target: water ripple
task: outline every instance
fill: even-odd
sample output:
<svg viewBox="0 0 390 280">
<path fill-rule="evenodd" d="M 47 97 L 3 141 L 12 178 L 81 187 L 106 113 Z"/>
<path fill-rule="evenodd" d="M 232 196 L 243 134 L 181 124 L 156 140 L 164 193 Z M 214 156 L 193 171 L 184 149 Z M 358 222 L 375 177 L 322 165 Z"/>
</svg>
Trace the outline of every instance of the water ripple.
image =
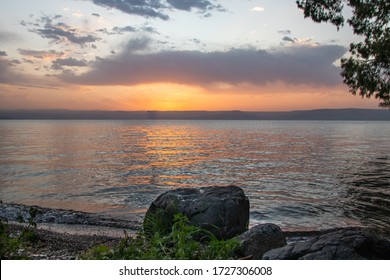
<svg viewBox="0 0 390 280">
<path fill-rule="evenodd" d="M 289 230 L 294 229 L 313 230 L 336 226 L 361 225 L 389 231 L 390 203 L 390 150 L 388 146 L 390 138 L 390 122 L 380 122 L 225 121 L 0 121 L 0 199 L 6 202 L 40 205 L 44 207 L 68 209 L 117 216 L 125 219 L 129 213 L 144 212 L 152 201 L 164 191 L 180 187 L 192 187 L 235 184 L 241 186 L 249 197 L 251 205 L 251 222 L 274 222 Z"/>
</svg>

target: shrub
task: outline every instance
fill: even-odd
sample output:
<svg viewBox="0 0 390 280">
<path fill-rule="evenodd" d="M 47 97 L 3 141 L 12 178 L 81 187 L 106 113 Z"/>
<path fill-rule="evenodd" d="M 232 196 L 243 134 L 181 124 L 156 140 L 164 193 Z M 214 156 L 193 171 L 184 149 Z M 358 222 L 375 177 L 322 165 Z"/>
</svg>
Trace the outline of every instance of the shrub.
<svg viewBox="0 0 390 280">
<path fill-rule="evenodd" d="M 0 259 L 27 259 L 28 257 L 25 253 L 24 249 L 31 246 L 31 244 L 37 240 L 37 235 L 35 229 L 37 225 L 35 221 L 36 215 L 40 212 L 35 208 L 30 206 L 29 212 L 29 216 L 26 222 L 20 214 L 17 219 L 20 223 L 27 222 L 28 224 L 27 226 L 22 228 L 21 232 L 14 232 L 10 230 L 9 225 L 7 220 L 0 220 Z"/>
<path fill-rule="evenodd" d="M 134 260 L 161 259 L 233 259 L 240 243 L 236 239 L 224 240 L 219 240 L 212 234 L 198 227 L 189 224 L 188 218 L 182 214 L 174 214 L 174 222 L 170 231 L 161 232 L 157 231 L 153 234 L 140 231 L 135 236 L 131 237 L 126 234 L 119 244 L 113 248 L 102 245 L 96 246 L 83 255 L 82 258 L 89 259 L 130 259 Z M 198 237 L 201 232 L 201 236 L 208 236 L 200 241 Z"/>
</svg>

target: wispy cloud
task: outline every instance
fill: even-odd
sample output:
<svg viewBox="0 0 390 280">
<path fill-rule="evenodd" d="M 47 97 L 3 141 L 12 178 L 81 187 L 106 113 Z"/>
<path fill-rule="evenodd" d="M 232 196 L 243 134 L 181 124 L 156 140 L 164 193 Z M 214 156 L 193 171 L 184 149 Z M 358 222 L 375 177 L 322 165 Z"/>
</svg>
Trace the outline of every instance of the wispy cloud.
<svg viewBox="0 0 390 280">
<path fill-rule="evenodd" d="M 25 49 L 18 49 L 19 54 L 26 57 L 40 59 L 48 60 L 52 60 L 57 58 L 61 58 L 65 56 L 66 54 L 63 52 L 59 52 L 54 50 L 42 51 L 33 50 Z"/>
<path fill-rule="evenodd" d="M 284 35 L 290 35 L 291 34 L 291 30 L 286 30 L 288 29 L 284 30 L 279 30 L 278 33 Z"/>
<path fill-rule="evenodd" d="M 293 38 L 289 36 L 284 36 L 282 39 L 283 42 L 288 44 L 297 45 L 315 46 L 319 45 L 319 43 L 315 42 L 313 42 L 313 38 L 312 37 L 308 38 Z"/>
<path fill-rule="evenodd" d="M 127 33 L 137 33 L 135 32 L 150 33 L 159 34 L 159 33 L 154 27 L 148 26 L 135 27 L 131 26 L 125 26 L 121 27 L 117 26 L 115 26 L 111 29 L 103 28 L 96 30 L 96 32 L 100 32 L 106 35 L 115 35 Z"/>
<path fill-rule="evenodd" d="M 257 6 L 253 8 L 252 7 L 251 11 L 258 12 L 263 12 L 265 9 L 264 8 L 260 6 Z"/>
<path fill-rule="evenodd" d="M 0 31 L 0 42 L 3 43 L 7 43 L 16 41 L 20 39 L 16 34 L 8 32 Z"/>
<path fill-rule="evenodd" d="M 295 40 L 288 36 L 285 36 L 281 39 L 284 41 L 290 42 L 294 43 L 295 41 Z"/>
<path fill-rule="evenodd" d="M 66 42 L 76 44 L 83 46 L 88 43 L 92 43 L 100 40 L 100 38 L 92 34 L 87 34 L 77 29 L 72 27 L 65 23 L 57 20 L 62 16 L 56 16 L 52 17 L 44 16 L 33 25 L 40 27 L 29 30 L 39 35 L 43 38 L 51 39 L 52 43 L 62 43 Z M 24 24 L 28 24 L 25 21 Z M 41 22 L 43 25 L 42 27 Z"/>
<path fill-rule="evenodd" d="M 29 81 L 30 79 L 28 76 L 15 70 L 14 66 L 20 62 L 16 60 L 10 60 L 0 57 L 0 84 L 19 84 L 22 82 Z"/>
<path fill-rule="evenodd" d="M 161 11 L 165 6 L 158 0 L 92 0 L 93 3 L 97 5 L 109 8 L 114 8 L 128 14 L 133 14 L 149 18 L 159 18 L 163 20 L 168 20 L 169 16 Z"/>
<path fill-rule="evenodd" d="M 137 30 L 137 28 L 130 26 L 121 27 L 115 26 L 114 28 L 113 26 L 113 31 L 114 31 L 119 34 L 125 33 L 128 32 L 136 32 Z"/>
<path fill-rule="evenodd" d="M 219 4 L 214 4 L 210 1 L 206 0 L 167 0 L 168 3 L 174 8 L 180 10 L 190 11 L 193 9 L 197 9 L 202 12 L 205 12 L 214 10 L 221 11 L 225 11 L 225 9 Z"/>
<path fill-rule="evenodd" d="M 172 10 L 177 10 L 190 11 L 195 10 L 201 13 L 206 17 L 210 16 L 210 12 L 215 11 L 223 12 L 227 10 L 222 5 L 217 3 L 217 1 L 201 0 L 131 0 L 91 0 L 94 4 L 105 7 L 109 8 L 113 8 L 121 11 L 128 14 L 132 14 L 148 18 L 156 18 L 161 19 L 166 21 L 171 17 L 166 13 Z"/>
<path fill-rule="evenodd" d="M 75 67 L 84 67 L 88 66 L 87 62 L 84 60 L 80 60 L 73 58 L 67 58 L 65 59 L 56 59 L 56 60 L 52 62 L 52 68 L 58 70 L 62 70 L 64 66 Z"/>
</svg>

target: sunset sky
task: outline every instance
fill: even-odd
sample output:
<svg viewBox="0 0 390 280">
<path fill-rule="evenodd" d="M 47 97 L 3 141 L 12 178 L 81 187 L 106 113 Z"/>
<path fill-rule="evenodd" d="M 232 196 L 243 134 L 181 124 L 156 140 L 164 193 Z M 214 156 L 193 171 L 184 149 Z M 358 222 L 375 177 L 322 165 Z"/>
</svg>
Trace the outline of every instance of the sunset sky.
<svg viewBox="0 0 390 280">
<path fill-rule="evenodd" d="M 340 76 L 339 59 L 347 54 L 349 43 L 358 39 L 347 25 L 339 31 L 331 24 L 316 24 L 309 19 L 305 19 L 293 0 L 81 0 L 14 0 L 0 2 L 0 109 L 47 109 L 152 110 L 218 110 L 281 111 L 324 108 L 377 108 L 378 100 L 362 99 L 349 93 Z"/>
</svg>

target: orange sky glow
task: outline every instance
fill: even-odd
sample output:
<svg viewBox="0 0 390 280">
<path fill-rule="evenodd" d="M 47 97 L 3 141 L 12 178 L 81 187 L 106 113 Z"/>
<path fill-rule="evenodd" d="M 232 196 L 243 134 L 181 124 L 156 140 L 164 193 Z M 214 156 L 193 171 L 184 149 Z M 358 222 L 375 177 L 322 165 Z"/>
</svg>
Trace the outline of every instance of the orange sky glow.
<svg viewBox="0 0 390 280">
<path fill-rule="evenodd" d="M 21 109 L 25 108 L 32 109 L 56 109 L 61 108 L 79 110 L 171 110 L 181 111 L 186 110 L 231 110 L 254 111 L 279 111 L 300 110 L 322 108 L 343 108 L 347 107 L 366 108 L 377 108 L 377 101 L 373 99 L 364 99 L 351 95 L 346 87 L 342 85 L 335 88 L 312 88 L 305 86 L 286 86 L 281 84 L 265 86 L 260 88 L 249 85 L 234 87 L 227 85 L 218 85 L 211 88 L 205 88 L 196 86 L 167 83 L 145 84 L 133 86 L 75 86 L 64 88 L 50 89 L 27 87 L 1 86 L 6 89 L 10 96 L 4 98 L 1 106 L 10 109 Z"/>
<path fill-rule="evenodd" d="M 53 0 L 49 2 L 41 0 L 33 1 L 16 0 L 0 2 L 0 109 L 60 109 L 95 110 L 231 110 L 254 111 L 283 111 L 328 108 L 378 108 L 378 101 L 374 99 L 363 99 L 350 94 L 340 75 L 340 59 L 348 55 L 349 43 L 359 40 L 347 26 L 338 31 L 331 24 L 317 24 L 303 17 L 302 13 L 291 0 L 265 1 L 260 5 L 246 1 L 164 1 L 122 1 L 120 6 L 116 0 L 95 1 Z"/>
</svg>

